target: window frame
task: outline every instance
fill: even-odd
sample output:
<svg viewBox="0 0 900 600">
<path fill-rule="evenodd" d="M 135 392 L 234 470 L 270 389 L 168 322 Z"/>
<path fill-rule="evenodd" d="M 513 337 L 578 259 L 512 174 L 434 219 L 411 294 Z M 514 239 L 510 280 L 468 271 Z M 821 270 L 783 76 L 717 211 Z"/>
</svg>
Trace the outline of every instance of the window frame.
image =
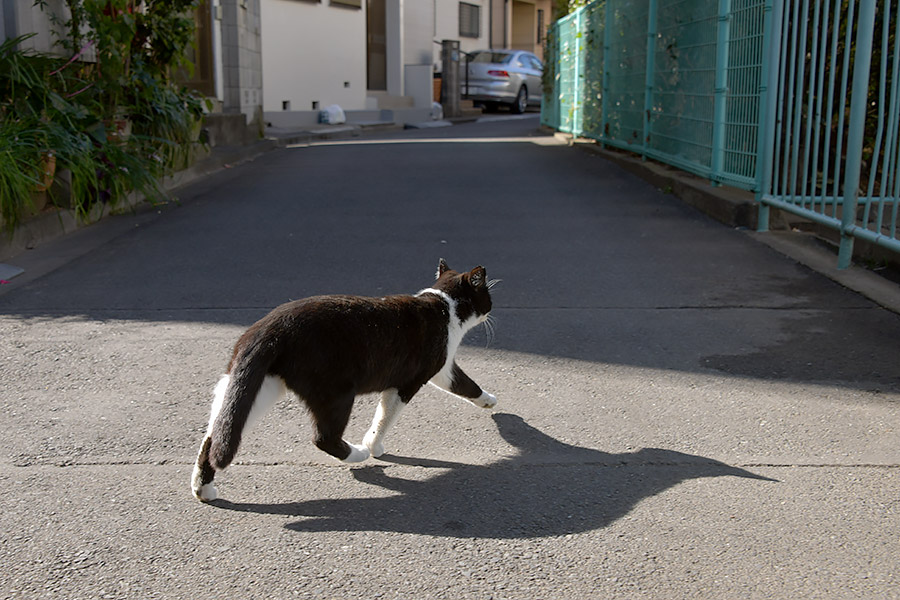
<svg viewBox="0 0 900 600">
<path fill-rule="evenodd" d="M 459 4 L 458 14 L 459 20 L 459 36 L 467 38 L 481 38 L 481 6 L 479 5 L 461 1 Z"/>
</svg>

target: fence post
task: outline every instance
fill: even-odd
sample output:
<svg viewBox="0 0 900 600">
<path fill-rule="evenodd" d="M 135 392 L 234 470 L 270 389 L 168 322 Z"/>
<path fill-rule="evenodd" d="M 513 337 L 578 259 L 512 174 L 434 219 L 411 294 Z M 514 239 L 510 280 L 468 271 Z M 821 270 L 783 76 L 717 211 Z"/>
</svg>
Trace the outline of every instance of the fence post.
<svg viewBox="0 0 900 600">
<path fill-rule="evenodd" d="M 711 164 L 712 186 L 718 186 L 719 182 L 714 178 L 721 173 L 724 164 L 726 107 L 728 82 L 727 77 L 730 28 L 730 0 L 719 0 L 719 6 L 716 47 L 717 51 L 715 70 L 714 94 L 714 111 Z"/>
<path fill-rule="evenodd" d="M 645 63 L 645 85 L 645 93 L 642 146 L 642 160 L 646 160 L 647 152 L 650 143 L 651 129 L 651 118 L 653 97 L 655 61 L 655 48 L 657 33 L 657 0 L 649 0 L 648 13 L 647 53 Z"/>
<path fill-rule="evenodd" d="M 583 15 L 586 8 L 580 7 L 574 15 L 575 33 L 573 37 L 575 52 L 574 67 L 573 96 L 572 100 L 573 106 L 573 113 L 572 134 L 575 138 L 579 137 L 583 129 L 583 121 L 582 108 L 583 102 L 582 79 L 583 79 L 581 71 L 583 60 L 584 47 L 583 40 Z"/>
<path fill-rule="evenodd" d="M 563 54 L 562 50 L 563 46 L 563 33 L 560 20 L 555 23 L 555 54 L 556 58 L 554 87 L 555 95 L 556 128 L 562 131 L 563 127 L 563 108 L 564 104 L 563 95 L 562 74 Z"/>
<path fill-rule="evenodd" d="M 841 222 L 841 238 L 838 257 L 838 269 L 844 269 L 850 266 L 852 256 L 854 239 L 852 233 L 856 223 L 856 219 L 865 124 L 865 119 L 868 100 L 868 88 L 875 17 L 875 0 L 861 1 L 857 28 L 853 78 L 851 92 L 850 116 Z"/>
<path fill-rule="evenodd" d="M 609 79 L 610 49 L 610 15 L 615 13 L 609 8 L 612 0 L 608 0 L 604 4 L 603 54 L 602 65 L 602 86 L 601 109 L 601 124 L 600 135 L 601 147 L 605 148 L 606 146 L 609 104 L 608 99 L 610 86 Z"/>
<path fill-rule="evenodd" d="M 763 195 L 771 192 L 774 154 L 775 134 L 780 71 L 779 66 L 779 56 L 781 52 L 784 0 L 767 0 L 764 10 L 763 51 L 759 100 L 759 122 L 757 151 L 756 178 L 757 189 L 756 198 L 758 207 L 757 230 L 761 232 L 768 231 L 769 226 L 770 206 L 763 201 Z"/>
</svg>

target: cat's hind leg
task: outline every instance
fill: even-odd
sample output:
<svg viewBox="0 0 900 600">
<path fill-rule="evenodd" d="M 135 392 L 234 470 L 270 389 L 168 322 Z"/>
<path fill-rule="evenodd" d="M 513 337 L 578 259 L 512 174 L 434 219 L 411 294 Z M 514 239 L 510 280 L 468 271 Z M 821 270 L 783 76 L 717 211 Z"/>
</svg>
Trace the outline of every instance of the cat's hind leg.
<svg viewBox="0 0 900 600">
<path fill-rule="evenodd" d="M 315 431 L 314 442 L 319 449 L 344 462 L 349 463 L 361 462 L 369 458 L 371 452 L 364 446 L 359 446 L 345 441 L 342 436 L 347 425 L 355 398 L 353 394 L 346 395 L 326 400 L 306 400 L 313 417 Z"/>
<path fill-rule="evenodd" d="M 230 379 L 230 375 L 224 375 L 219 381 L 215 389 L 210 418 L 206 434 L 202 442 L 195 466 L 193 470 L 191 486 L 195 497 L 204 502 L 210 502 L 216 499 L 218 495 L 216 488 L 212 483 L 216 472 L 209 459 L 209 452 L 213 425 L 221 410 L 226 392 Z M 279 377 L 268 375 L 264 380 L 255 398 L 244 426 L 244 431 L 260 420 L 265 413 L 284 395 L 286 390 L 284 381 Z"/>
<path fill-rule="evenodd" d="M 195 466 L 193 470 L 191 485 L 194 496 L 198 499 L 204 502 L 210 502 L 216 499 L 218 495 L 216 487 L 212 484 L 215 474 L 215 470 L 211 465 L 208 457 L 211 440 L 210 436 L 205 436 L 201 446 Z"/>
<path fill-rule="evenodd" d="M 384 452 L 384 437 L 389 428 L 393 426 L 405 404 L 395 387 L 382 392 L 380 402 L 378 406 L 371 426 L 364 438 L 363 443 L 368 449 L 373 457 L 380 457 Z"/>
<path fill-rule="evenodd" d="M 200 448 L 195 466 L 192 473 L 191 485 L 194 496 L 205 503 L 217 499 L 217 491 L 212 482 L 215 475 L 215 470 L 211 465 L 209 459 L 209 450 L 211 442 L 211 432 L 213 424 L 221 409 L 228 384 L 230 380 L 230 375 L 223 375 L 215 387 L 210 417 L 208 427 Z"/>
</svg>

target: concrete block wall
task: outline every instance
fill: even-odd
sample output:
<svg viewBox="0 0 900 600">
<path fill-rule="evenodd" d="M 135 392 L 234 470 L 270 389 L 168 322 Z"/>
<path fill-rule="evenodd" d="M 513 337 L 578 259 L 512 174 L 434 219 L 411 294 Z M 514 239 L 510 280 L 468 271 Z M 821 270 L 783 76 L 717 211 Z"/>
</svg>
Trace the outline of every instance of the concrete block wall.
<svg viewBox="0 0 900 600">
<path fill-rule="evenodd" d="M 260 0 L 221 0 L 223 18 L 222 30 L 223 92 L 223 111 L 227 114 L 240 113 L 244 115 L 248 125 L 262 124 L 262 65 L 261 42 Z"/>
</svg>

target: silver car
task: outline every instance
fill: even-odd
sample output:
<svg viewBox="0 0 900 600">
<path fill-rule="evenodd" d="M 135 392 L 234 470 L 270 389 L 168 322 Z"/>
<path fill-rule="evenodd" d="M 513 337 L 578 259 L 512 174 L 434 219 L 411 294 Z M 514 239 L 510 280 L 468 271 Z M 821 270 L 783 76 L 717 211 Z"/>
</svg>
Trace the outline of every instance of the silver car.
<svg viewBox="0 0 900 600">
<path fill-rule="evenodd" d="M 542 96 L 541 80 L 543 65 L 535 55 L 526 51 L 498 49 L 472 52 L 469 56 L 468 71 L 468 87 L 465 77 L 461 82 L 462 90 L 466 97 L 476 102 L 491 106 L 502 103 L 508 105 L 513 113 L 523 113 L 528 105 L 540 105 Z"/>
</svg>

